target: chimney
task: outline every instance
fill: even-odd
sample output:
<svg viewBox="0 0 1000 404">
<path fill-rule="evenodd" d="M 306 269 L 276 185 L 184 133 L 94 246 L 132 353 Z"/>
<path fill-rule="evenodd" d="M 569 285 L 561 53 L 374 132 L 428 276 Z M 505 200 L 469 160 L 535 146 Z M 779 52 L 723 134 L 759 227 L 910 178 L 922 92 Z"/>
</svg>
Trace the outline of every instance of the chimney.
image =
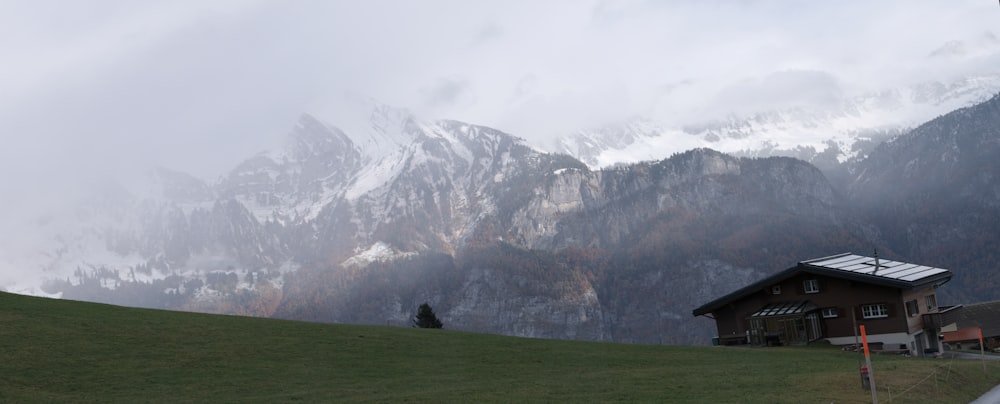
<svg viewBox="0 0 1000 404">
<path fill-rule="evenodd" d="M 872 273 L 872 275 L 876 275 L 878 270 L 880 266 L 879 259 L 877 251 L 875 248 L 874 253 L 874 269 Z"/>
</svg>

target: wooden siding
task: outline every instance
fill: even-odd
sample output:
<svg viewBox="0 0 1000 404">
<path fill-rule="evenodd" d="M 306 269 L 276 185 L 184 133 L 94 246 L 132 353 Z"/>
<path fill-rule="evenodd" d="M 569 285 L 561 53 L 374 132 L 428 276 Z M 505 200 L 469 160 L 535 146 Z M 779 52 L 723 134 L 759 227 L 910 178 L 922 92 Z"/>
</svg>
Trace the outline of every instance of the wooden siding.
<svg viewBox="0 0 1000 404">
<path fill-rule="evenodd" d="M 768 303 L 808 300 L 821 310 L 827 308 L 837 308 L 837 318 L 822 318 L 824 337 L 845 337 L 854 335 L 854 324 L 852 312 L 857 325 L 865 325 L 869 334 L 909 333 L 911 327 L 905 310 L 902 290 L 890 287 L 880 286 L 842 279 L 827 277 L 801 272 L 774 284 L 767 285 L 757 292 L 746 296 L 713 312 L 720 337 L 739 335 L 745 335 L 750 325 L 747 318 Z M 888 310 L 888 317 L 867 319 L 863 318 L 861 306 L 869 304 L 885 304 Z M 815 293 L 806 293 L 804 282 L 813 278 L 818 281 L 819 291 Z M 909 296 L 918 295 L 920 300 L 927 294 L 933 294 L 933 287 L 928 292 L 918 293 L 905 293 Z M 780 286 L 781 294 L 773 294 L 773 286 Z"/>
</svg>

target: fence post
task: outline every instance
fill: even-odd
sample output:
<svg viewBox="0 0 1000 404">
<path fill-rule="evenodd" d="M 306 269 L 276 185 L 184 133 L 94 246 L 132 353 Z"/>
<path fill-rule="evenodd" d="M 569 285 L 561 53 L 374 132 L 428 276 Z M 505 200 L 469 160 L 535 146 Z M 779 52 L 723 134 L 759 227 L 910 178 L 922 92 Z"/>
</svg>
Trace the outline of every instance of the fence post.
<svg viewBox="0 0 1000 404">
<path fill-rule="evenodd" d="M 860 325 L 860 332 L 864 349 L 865 358 L 867 367 L 869 372 L 869 377 L 873 402 L 873 404 L 878 404 L 877 391 L 876 385 L 874 377 L 874 372 L 871 365 L 870 356 L 869 346 L 867 340 L 865 325 Z"/>
</svg>

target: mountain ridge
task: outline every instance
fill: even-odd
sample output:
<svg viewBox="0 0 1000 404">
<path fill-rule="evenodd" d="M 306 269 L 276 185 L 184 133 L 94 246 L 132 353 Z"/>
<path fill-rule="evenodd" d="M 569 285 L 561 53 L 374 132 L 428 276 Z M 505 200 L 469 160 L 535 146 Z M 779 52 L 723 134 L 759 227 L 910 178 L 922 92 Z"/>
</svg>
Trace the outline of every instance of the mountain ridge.
<svg viewBox="0 0 1000 404">
<path fill-rule="evenodd" d="M 631 121 L 590 130 L 584 130 L 558 138 L 550 148 L 574 156 L 595 169 L 621 163 L 661 159 L 672 153 L 698 147 L 707 147 L 743 156 L 784 156 L 797 157 L 821 166 L 833 168 L 846 161 L 864 156 L 879 143 L 953 110 L 983 102 L 1000 91 L 1000 74 L 984 74 L 947 81 L 931 81 L 898 88 L 891 88 L 840 97 L 830 106 L 797 106 L 752 112 L 732 113 L 690 122 L 661 122 L 641 117 Z"/>
<path fill-rule="evenodd" d="M 719 295 L 806 258 L 877 247 L 884 256 L 928 257 L 913 248 L 922 239 L 879 217 L 893 213 L 857 208 L 859 191 L 843 192 L 814 165 L 788 157 L 743 158 L 700 147 L 664 159 L 596 170 L 568 155 L 538 152 L 516 137 L 491 128 L 455 121 L 419 122 L 409 114 L 379 109 L 367 118 L 371 131 L 388 133 L 395 147 L 360 146 L 345 132 L 305 114 L 293 128 L 284 152 L 253 155 L 213 185 L 163 169 L 153 175 L 164 190 L 159 197 L 105 196 L 115 213 L 100 213 L 71 239 L 64 238 L 55 250 L 73 251 L 48 267 L 44 292 L 70 298 L 152 307 L 321 321 L 406 325 L 415 306 L 428 301 L 454 329 L 536 337 L 667 343 L 704 342 L 711 326 L 688 318 L 688 305 Z M 951 113 L 916 129 L 947 140 L 957 135 L 941 122 L 985 115 L 975 127 L 989 127 L 996 114 L 988 105 Z M 889 165 L 860 169 L 861 178 L 872 170 L 892 174 L 902 159 L 876 158 Z M 953 294 L 957 298 L 993 296 L 985 289 Z M 917 218 L 926 205 L 915 205 L 898 223 Z M 978 269 L 989 265 L 992 257 L 964 261 Z M 984 245 L 1000 245 L 1000 241 L 982 237 Z M 876 156 L 893 145 L 876 147 Z"/>
</svg>

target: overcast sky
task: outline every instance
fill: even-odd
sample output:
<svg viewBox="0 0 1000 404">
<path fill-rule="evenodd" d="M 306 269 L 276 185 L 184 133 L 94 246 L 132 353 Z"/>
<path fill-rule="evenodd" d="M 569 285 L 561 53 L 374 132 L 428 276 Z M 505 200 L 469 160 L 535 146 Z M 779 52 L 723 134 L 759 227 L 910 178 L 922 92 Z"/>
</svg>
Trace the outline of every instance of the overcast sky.
<svg viewBox="0 0 1000 404">
<path fill-rule="evenodd" d="M 429 1 L 79 0 L 0 0 L 0 167 L 7 208 L 17 207 L 9 195 L 32 191 L 37 196 L 54 198 L 101 172 L 131 170 L 153 162 L 213 180 L 244 158 L 278 144 L 304 111 L 336 125 L 338 100 L 346 96 L 369 97 L 390 105 L 407 108 L 425 119 L 448 118 L 493 126 L 533 141 L 641 115 L 674 122 L 755 108 L 823 102 L 847 92 L 920 80 L 943 80 L 978 69 L 996 69 L 979 51 L 996 47 L 1000 33 L 1000 6 L 994 1 L 511 1 Z M 952 40 L 950 47 L 945 58 L 929 57 Z M 59 187 L 36 184 L 61 179 Z"/>
</svg>

